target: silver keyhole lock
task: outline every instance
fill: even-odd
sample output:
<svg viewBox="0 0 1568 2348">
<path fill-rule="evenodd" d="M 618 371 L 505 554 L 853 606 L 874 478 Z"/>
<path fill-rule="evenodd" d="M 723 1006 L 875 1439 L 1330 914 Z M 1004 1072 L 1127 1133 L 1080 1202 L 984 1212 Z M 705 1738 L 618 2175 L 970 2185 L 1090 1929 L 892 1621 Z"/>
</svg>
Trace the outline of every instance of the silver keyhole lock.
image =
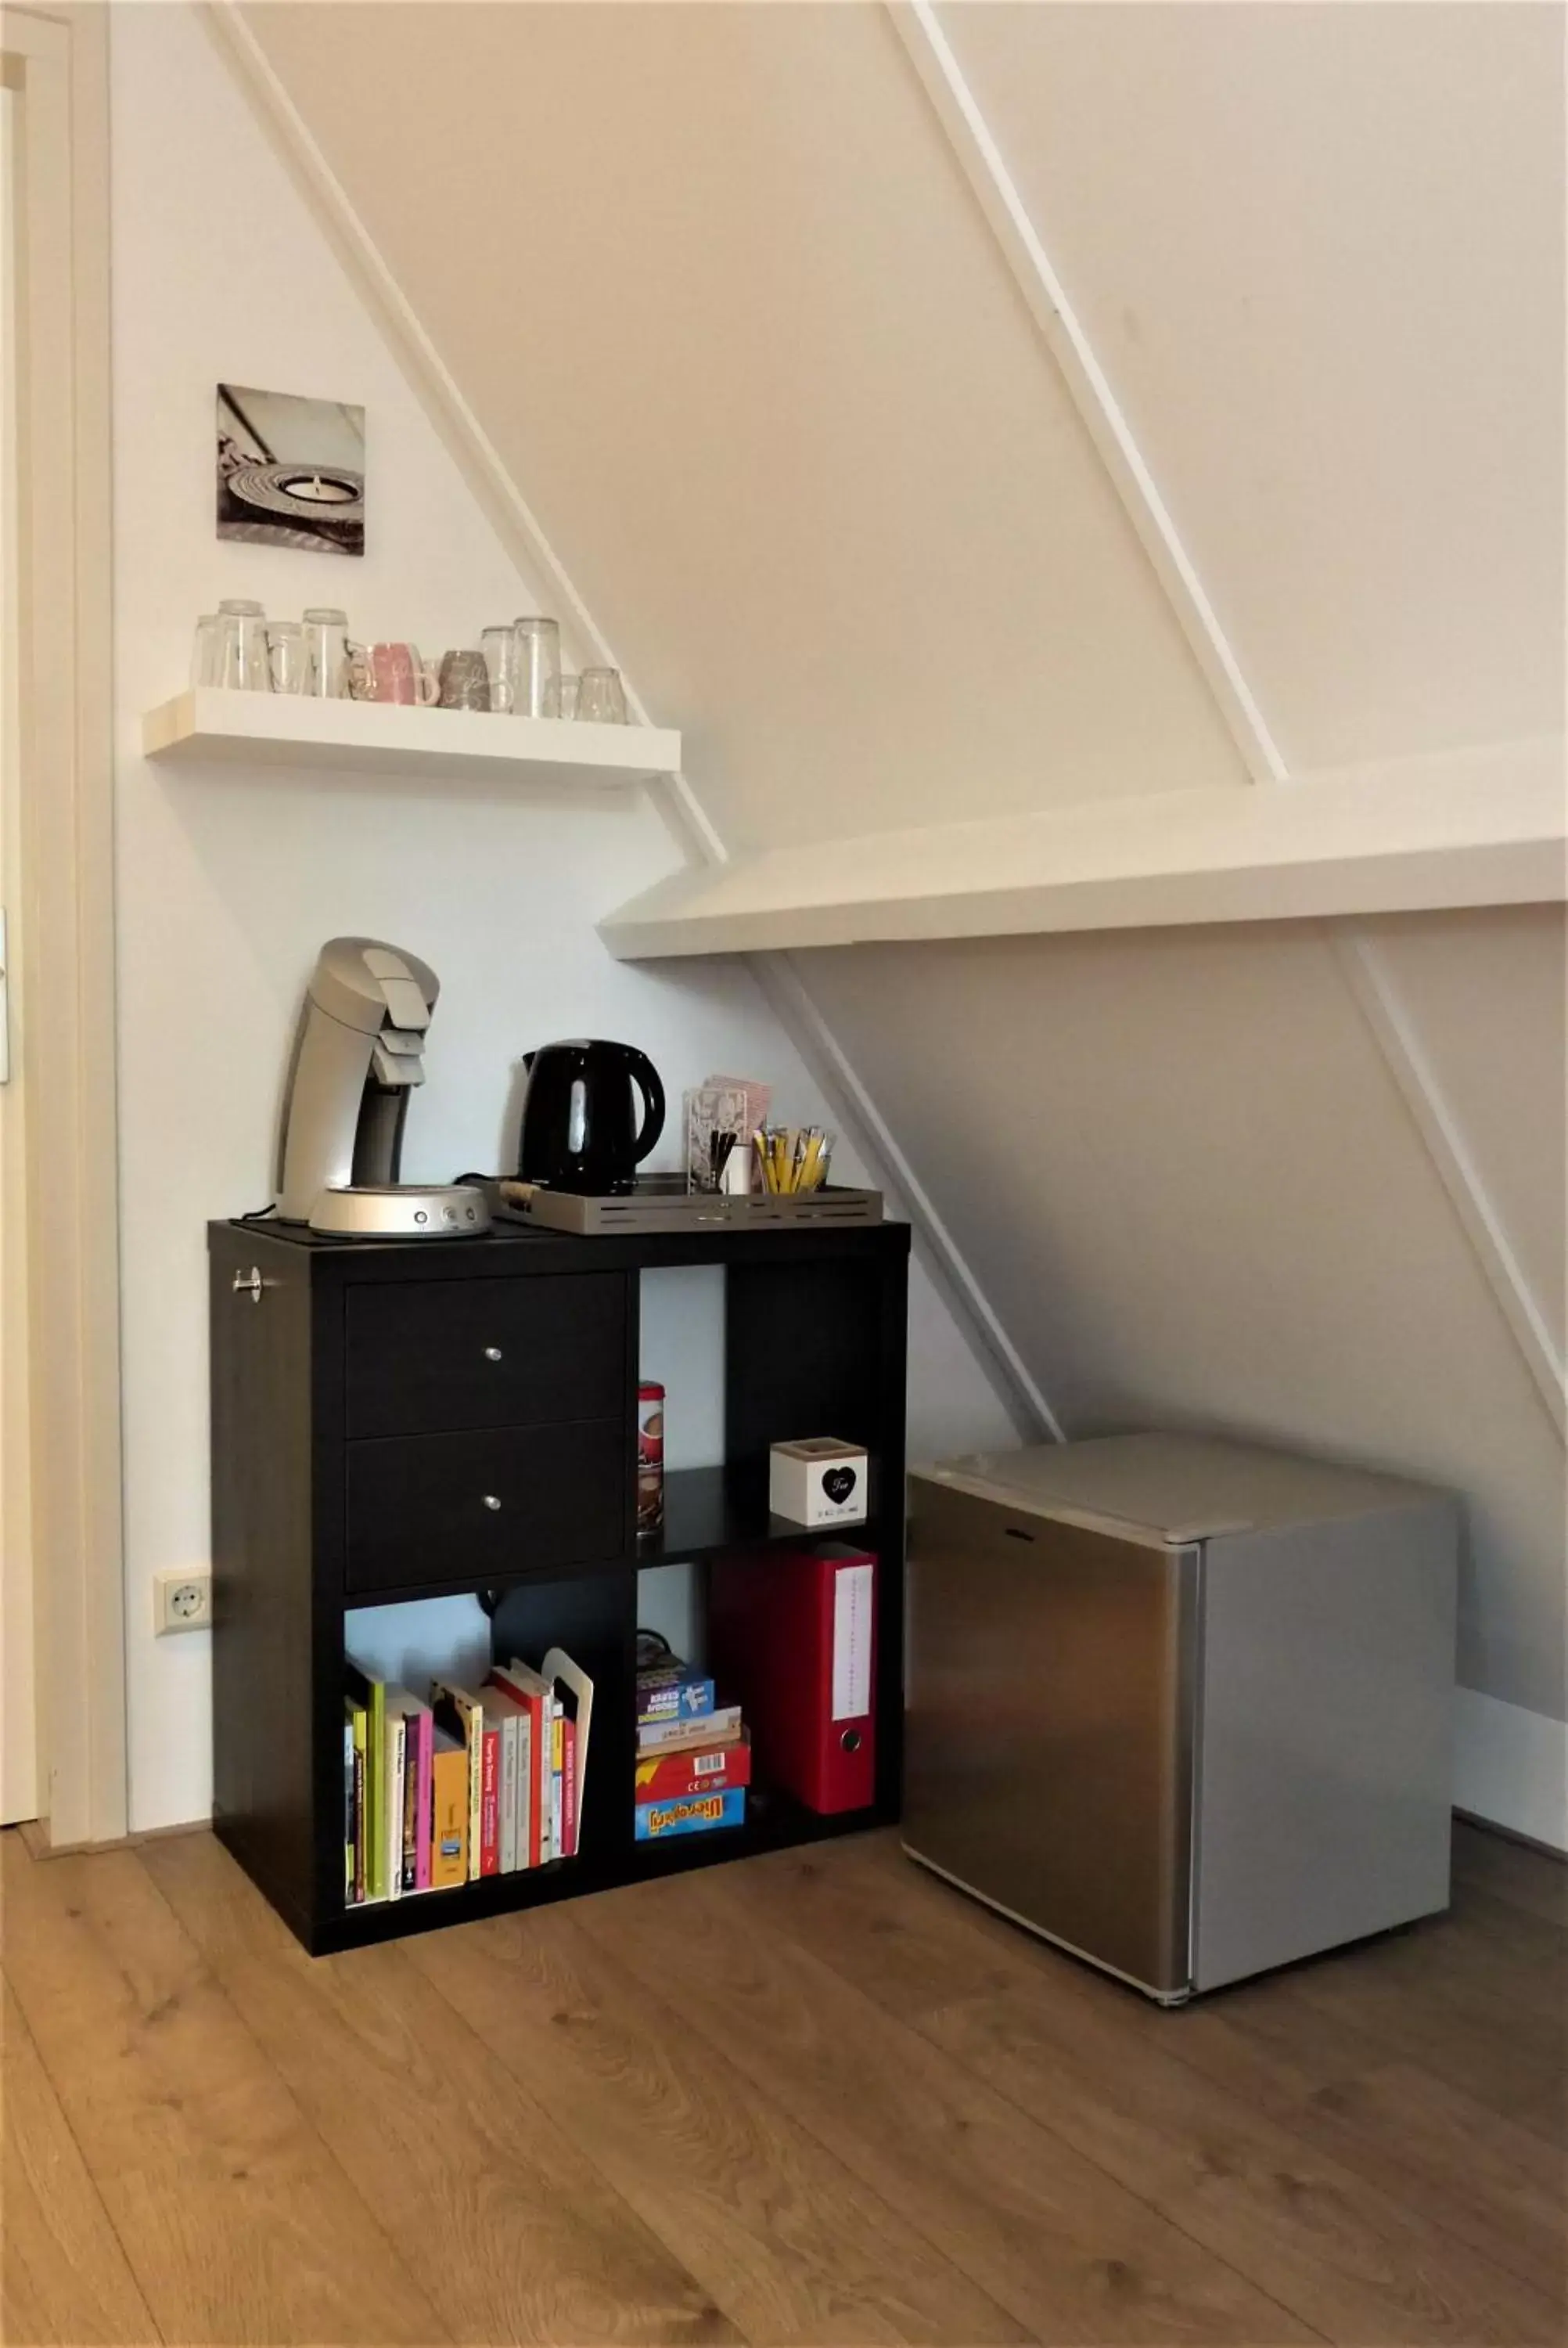
<svg viewBox="0 0 1568 2348">
<path fill-rule="evenodd" d="M 257 1266 L 251 1266 L 248 1272 L 234 1272 L 231 1285 L 234 1294 L 248 1294 L 254 1305 L 261 1303 L 263 1290 L 267 1284 Z"/>
<path fill-rule="evenodd" d="M 497 1496 L 487 1494 L 484 1496 L 484 1506 L 490 1511 L 499 1511 L 502 1506 L 501 1500 Z"/>
<path fill-rule="evenodd" d="M 503 1357 L 502 1349 L 494 1345 L 487 1345 L 483 1349 L 485 1357 L 488 1362 L 497 1363 L 501 1361 Z"/>
</svg>

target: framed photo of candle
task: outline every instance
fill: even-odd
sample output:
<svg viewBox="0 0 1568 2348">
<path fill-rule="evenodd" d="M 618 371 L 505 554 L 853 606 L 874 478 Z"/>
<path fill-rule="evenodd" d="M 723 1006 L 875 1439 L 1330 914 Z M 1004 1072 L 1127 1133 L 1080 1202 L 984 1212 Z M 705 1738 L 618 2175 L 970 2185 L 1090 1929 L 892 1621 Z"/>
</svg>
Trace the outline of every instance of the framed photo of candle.
<svg viewBox="0 0 1568 2348">
<path fill-rule="evenodd" d="M 364 409 L 358 406 L 220 383 L 217 388 L 216 492 L 218 538 L 341 555 L 362 556 L 364 550 Z"/>
</svg>

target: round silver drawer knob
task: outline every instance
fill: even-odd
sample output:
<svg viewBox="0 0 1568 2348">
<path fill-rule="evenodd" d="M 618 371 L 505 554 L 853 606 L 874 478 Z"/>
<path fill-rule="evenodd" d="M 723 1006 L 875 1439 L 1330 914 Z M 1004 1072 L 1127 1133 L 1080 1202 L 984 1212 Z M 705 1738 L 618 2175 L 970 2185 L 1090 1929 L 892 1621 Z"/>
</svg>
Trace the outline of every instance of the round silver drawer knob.
<svg viewBox="0 0 1568 2348">
<path fill-rule="evenodd" d="M 487 1494 L 483 1497 L 483 1502 L 486 1509 L 491 1511 L 499 1511 L 502 1506 L 501 1500 L 497 1496 Z"/>
<path fill-rule="evenodd" d="M 488 1361 L 494 1363 L 501 1361 L 503 1357 L 502 1349 L 494 1345 L 487 1345 L 483 1350 L 485 1358 Z"/>
</svg>

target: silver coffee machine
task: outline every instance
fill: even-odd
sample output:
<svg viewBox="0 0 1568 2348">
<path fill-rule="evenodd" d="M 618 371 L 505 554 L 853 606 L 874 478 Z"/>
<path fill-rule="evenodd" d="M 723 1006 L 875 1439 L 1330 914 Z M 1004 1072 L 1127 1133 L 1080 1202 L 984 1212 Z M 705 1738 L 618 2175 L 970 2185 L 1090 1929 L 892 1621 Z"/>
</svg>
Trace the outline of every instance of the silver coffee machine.
<svg viewBox="0 0 1568 2348">
<path fill-rule="evenodd" d="M 411 1090 L 424 1081 L 424 1043 L 440 987 L 434 971 L 412 954 L 373 939 L 333 938 L 323 946 L 302 1007 L 285 1089 L 276 1176 L 277 1216 L 335 1236 L 384 1239 L 475 1236 L 489 1228 L 488 1208 L 475 1187 L 405 1185 L 398 1180 L 405 1121 Z"/>
</svg>

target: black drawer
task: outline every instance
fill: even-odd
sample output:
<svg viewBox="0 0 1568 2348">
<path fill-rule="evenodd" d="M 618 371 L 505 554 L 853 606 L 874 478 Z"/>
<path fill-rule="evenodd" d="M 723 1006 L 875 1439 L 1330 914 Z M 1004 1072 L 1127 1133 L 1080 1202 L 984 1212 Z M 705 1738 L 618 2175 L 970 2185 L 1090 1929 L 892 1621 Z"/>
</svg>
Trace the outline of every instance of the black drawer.
<svg viewBox="0 0 1568 2348">
<path fill-rule="evenodd" d="M 345 1588 L 351 1594 L 446 1583 L 464 1585 L 541 1569 L 611 1560 L 626 1551 L 630 1420 L 625 1416 L 557 1426 L 359 1441 L 347 1446 Z"/>
<path fill-rule="evenodd" d="M 347 1432 L 355 1437 L 527 1426 L 615 1416 L 628 1408 L 625 1276 L 608 1274 L 466 1279 L 350 1286 L 347 1296 L 345 1340 Z"/>
</svg>

